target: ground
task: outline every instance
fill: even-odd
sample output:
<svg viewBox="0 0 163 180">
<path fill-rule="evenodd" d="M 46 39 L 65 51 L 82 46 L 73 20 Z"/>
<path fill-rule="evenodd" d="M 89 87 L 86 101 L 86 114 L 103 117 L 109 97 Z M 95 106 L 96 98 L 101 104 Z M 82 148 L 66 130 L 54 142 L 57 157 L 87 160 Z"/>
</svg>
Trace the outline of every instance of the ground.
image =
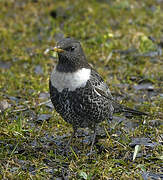
<svg viewBox="0 0 163 180">
<path fill-rule="evenodd" d="M 88 179 L 99 179 L 103 180 L 116 179 L 162 179 L 162 161 L 163 157 L 162 153 L 163 147 L 162 148 L 163 86 L 163 57 L 162 53 L 163 41 L 163 0 L 146 0 L 142 1 L 130 0 L 121 1 L 119 0 L 92 0 L 88 1 L 62 0 L 9 0 L 11 1 L 1 0 L 0 7 L 0 103 L 0 179 Z M 104 122 L 99 126 L 98 137 L 93 153 L 89 155 L 91 140 L 90 132 L 86 129 L 79 130 L 78 135 L 73 141 L 67 154 L 62 153 L 72 131 L 72 127 L 63 120 L 56 112 L 49 101 L 48 84 L 50 72 L 56 63 L 56 54 L 46 55 L 43 52 L 48 48 L 55 45 L 58 40 L 67 36 L 73 37 L 80 40 L 89 62 L 101 75 L 109 86 L 115 98 L 120 102 L 127 106 L 149 113 L 151 116 L 125 118 L 127 117 L 117 114 L 114 117 L 112 122 Z"/>
</svg>

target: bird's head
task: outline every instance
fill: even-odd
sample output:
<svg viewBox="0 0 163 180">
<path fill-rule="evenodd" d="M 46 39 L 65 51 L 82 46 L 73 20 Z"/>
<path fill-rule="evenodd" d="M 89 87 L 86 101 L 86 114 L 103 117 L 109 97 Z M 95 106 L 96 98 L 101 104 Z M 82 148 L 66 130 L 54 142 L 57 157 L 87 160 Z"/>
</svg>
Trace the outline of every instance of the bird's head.
<svg viewBox="0 0 163 180">
<path fill-rule="evenodd" d="M 57 65 L 57 70 L 61 72 L 74 72 L 81 68 L 85 68 L 89 66 L 86 60 L 85 55 L 81 46 L 80 42 L 72 38 L 65 38 L 63 39 L 56 44 L 58 45 L 54 47 L 53 50 L 58 53 L 59 61 Z"/>
</svg>

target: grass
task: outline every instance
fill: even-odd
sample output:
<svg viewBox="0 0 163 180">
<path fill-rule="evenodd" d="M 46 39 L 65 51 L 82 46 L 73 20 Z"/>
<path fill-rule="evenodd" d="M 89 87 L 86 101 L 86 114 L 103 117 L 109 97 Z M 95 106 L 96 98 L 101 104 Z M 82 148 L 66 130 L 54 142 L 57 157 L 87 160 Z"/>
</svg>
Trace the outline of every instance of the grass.
<svg viewBox="0 0 163 180">
<path fill-rule="evenodd" d="M 73 0 L 63 1 L 44 0 L 40 1 L 29 0 L 23 1 L 10 1 L 0 0 L 0 64 L 5 65 L 6 68 L 0 66 L 0 101 L 2 105 L 7 100 L 8 106 L 4 111 L 1 107 L 0 124 L 0 179 L 51 179 L 68 177 L 70 179 L 142 179 L 146 175 L 151 178 L 153 173 L 155 177 L 160 176 L 161 172 L 162 150 L 162 118 L 163 114 L 162 91 L 162 80 L 163 75 L 162 68 L 162 55 L 158 56 L 144 56 L 145 53 L 154 52 L 158 50 L 158 44 L 162 37 L 162 4 L 152 0 L 138 2 L 134 0 L 118 1 L 98 1 L 92 0 L 87 2 L 82 0 L 74 1 Z M 46 56 L 42 53 L 50 46 L 54 46 L 58 39 L 61 35 L 74 37 L 81 41 L 84 50 L 89 61 L 105 80 L 116 98 L 125 104 L 130 107 L 135 107 L 145 112 L 149 112 L 152 116 L 148 117 L 136 117 L 120 122 L 102 123 L 104 127 L 101 134 L 104 134 L 104 138 L 101 136 L 95 148 L 95 153 L 88 157 L 90 146 L 90 136 L 76 138 L 72 143 L 71 149 L 66 157 L 61 154 L 62 150 L 65 145 L 72 130 L 70 125 L 63 121 L 59 115 L 53 110 L 45 105 L 38 105 L 48 99 L 41 99 L 39 94 L 48 92 L 48 82 L 50 73 L 55 63 L 54 58 Z M 133 161 L 134 148 L 130 144 L 134 138 L 146 138 L 150 139 L 149 146 L 141 144 L 135 160 Z M 147 82 L 152 84 L 154 90 L 138 90 L 134 89 L 134 85 L 140 84 L 140 82 Z M 40 114 L 51 114 L 52 118 L 37 123 L 37 120 Z M 36 70 L 39 64 L 43 72 L 37 73 Z M 129 49 L 135 50 L 126 54 L 122 52 Z M 152 147 L 151 143 L 158 144 Z M 155 39 L 153 42 L 150 37 Z"/>
</svg>

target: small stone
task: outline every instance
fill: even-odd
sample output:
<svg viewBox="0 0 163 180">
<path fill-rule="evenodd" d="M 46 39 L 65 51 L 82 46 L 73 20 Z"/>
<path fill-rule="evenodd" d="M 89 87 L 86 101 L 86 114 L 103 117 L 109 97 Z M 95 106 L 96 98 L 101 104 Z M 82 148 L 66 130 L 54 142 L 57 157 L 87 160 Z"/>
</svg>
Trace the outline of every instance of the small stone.
<svg viewBox="0 0 163 180">
<path fill-rule="evenodd" d="M 45 92 L 39 94 L 39 99 L 42 100 L 48 99 L 50 96 L 50 94 Z"/>
<path fill-rule="evenodd" d="M 7 100 L 2 100 L 4 101 L 0 101 L 0 111 L 3 111 L 11 107 L 11 103 L 10 105 Z"/>
<path fill-rule="evenodd" d="M 50 119 L 52 115 L 48 114 L 42 114 L 37 118 L 37 122 L 41 122 L 45 120 L 49 120 Z"/>
<path fill-rule="evenodd" d="M 154 90 L 154 86 L 150 83 L 141 83 L 143 84 L 135 85 L 132 87 L 136 90 L 147 90 L 151 91 Z"/>
<path fill-rule="evenodd" d="M 39 65 L 38 64 L 35 68 L 35 70 L 34 70 L 36 74 L 43 74 L 43 70 L 41 66 Z"/>
</svg>

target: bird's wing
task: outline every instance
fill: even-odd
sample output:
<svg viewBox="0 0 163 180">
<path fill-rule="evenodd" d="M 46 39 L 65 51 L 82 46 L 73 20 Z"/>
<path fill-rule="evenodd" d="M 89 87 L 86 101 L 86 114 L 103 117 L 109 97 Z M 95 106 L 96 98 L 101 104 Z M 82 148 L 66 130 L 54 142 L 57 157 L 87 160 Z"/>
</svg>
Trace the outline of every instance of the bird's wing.
<svg viewBox="0 0 163 180">
<path fill-rule="evenodd" d="M 116 101 L 114 100 L 113 96 L 112 96 L 108 86 L 103 80 L 101 76 L 94 70 L 92 70 L 91 75 L 91 76 L 90 80 L 93 87 L 97 94 L 106 98 L 111 102 L 113 107 L 114 107 L 114 111 L 115 113 L 120 112 L 126 112 L 136 115 L 149 115 L 146 113 L 142 112 L 132 109 L 120 104 Z"/>
<path fill-rule="evenodd" d="M 110 91 L 108 86 L 104 81 L 100 75 L 94 70 L 92 70 L 91 73 L 90 81 L 91 81 L 92 86 L 96 92 L 97 93 L 100 95 L 105 97 L 105 96 L 110 99 L 114 99 L 113 98 Z"/>
</svg>

